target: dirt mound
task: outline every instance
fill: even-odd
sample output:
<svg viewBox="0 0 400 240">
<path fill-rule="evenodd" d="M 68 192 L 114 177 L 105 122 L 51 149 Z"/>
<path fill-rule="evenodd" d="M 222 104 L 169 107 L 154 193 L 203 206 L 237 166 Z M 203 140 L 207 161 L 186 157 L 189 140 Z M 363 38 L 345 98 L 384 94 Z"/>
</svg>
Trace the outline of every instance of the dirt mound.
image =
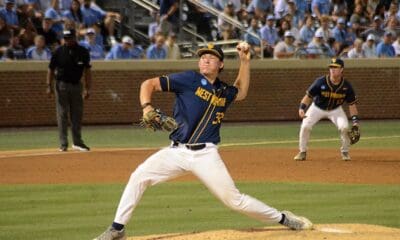
<svg viewBox="0 0 400 240">
<path fill-rule="evenodd" d="M 264 239 L 273 240 L 299 240 L 318 239 L 341 240 L 392 240 L 399 239 L 400 233 L 400 229 L 372 225 L 356 224 L 325 224 L 321 225 L 316 225 L 314 230 L 308 231 L 292 231 L 282 227 L 270 227 L 253 229 L 237 230 L 229 230 L 213 231 L 194 233 L 181 233 L 135 237 L 128 238 L 128 240 L 266 240 Z"/>
</svg>

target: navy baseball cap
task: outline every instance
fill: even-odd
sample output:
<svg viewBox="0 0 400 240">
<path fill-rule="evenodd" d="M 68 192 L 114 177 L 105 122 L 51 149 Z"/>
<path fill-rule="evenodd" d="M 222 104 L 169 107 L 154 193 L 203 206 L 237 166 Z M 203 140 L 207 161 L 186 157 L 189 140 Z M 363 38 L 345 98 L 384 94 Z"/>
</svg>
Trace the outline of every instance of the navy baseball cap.
<svg viewBox="0 0 400 240">
<path fill-rule="evenodd" d="M 329 67 L 338 67 L 343 68 L 344 66 L 344 61 L 338 58 L 332 58 L 330 62 Z"/>
<path fill-rule="evenodd" d="M 200 57 L 204 54 L 208 53 L 217 56 L 222 62 L 224 59 L 224 54 L 222 50 L 219 46 L 214 45 L 214 44 L 211 43 L 207 45 L 208 46 L 197 50 L 197 55 Z"/>
</svg>

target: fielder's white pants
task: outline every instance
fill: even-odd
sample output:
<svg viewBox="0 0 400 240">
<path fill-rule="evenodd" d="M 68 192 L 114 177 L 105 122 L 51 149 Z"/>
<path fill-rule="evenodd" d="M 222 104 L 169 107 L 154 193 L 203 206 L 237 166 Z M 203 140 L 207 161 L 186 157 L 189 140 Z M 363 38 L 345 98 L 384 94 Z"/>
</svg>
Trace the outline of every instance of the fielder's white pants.
<svg viewBox="0 0 400 240">
<path fill-rule="evenodd" d="M 350 140 L 348 136 L 348 125 L 349 127 L 347 116 L 342 107 L 342 106 L 330 111 L 326 111 L 319 108 L 312 103 L 306 113 L 306 117 L 302 121 L 300 132 L 299 143 L 299 148 L 301 152 L 307 152 L 307 146 L 312 128 L 317 122 L 324 118 L 326 118 L 333 122 L 338 129 L 340 133 L 341 139 L 341 152 L 349 152 Z"/>
<path fill-rule="evenodd" d="M 126 225 L 130 219 L 134 210 L 147 187 L 163 182 L 181 175 L 185 173 L 190 172 L 197 176 L 210 191 L 213 194 L 227 206 L 232 209 L 264 222 L 277 223 L 281 220 L 282 216 L 280 212 L 256 199 L 244 194 L 240 193 L 236 187 L 227 169 L 218 152 L 218 147 L 211 143 L 207 143 L 207 146 L 203 150 L 194 151 L 187 149 L 183 144 L 176 147 L 168 147 L 161 150 L 152 155 L 133 172 L 125 189 L 121 198 L 116 214 L 114 222 Z"/>
</svg>

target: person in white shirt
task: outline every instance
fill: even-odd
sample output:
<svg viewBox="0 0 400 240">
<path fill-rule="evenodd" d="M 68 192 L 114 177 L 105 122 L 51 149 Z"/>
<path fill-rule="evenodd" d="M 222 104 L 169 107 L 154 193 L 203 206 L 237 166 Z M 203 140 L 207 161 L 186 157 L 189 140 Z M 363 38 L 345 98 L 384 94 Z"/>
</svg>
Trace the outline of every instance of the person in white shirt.
<svg viewBox="0 0 400 240">
<path fill-rule="evenodd" d="M 362 48 L 363 40 L 359 38 L 357 38 L 354 42 L 354 46 L 348 53 L 348 58 L 366 58 L 365 54 Z"/>
<path fill-rule="evenodd" d="M 376 53 L 375 36 L 374 34 L 369 34 L 367 38 L 367 41 L 363 43 L 362 48 L 367 59 L 368 58 L 375 58 L 377 57 Z"/>
<path fill-rule="evenodd" d="M 40 35 L 37 35 L 34 39 L 34 46 L 30 47 L 27 51 L 26 56 L 27 54 L 27 59 L 36 60 L 50 60 L 51 56 L 51 52 L 45 45 L 45 40 L 44 36 Z"/>
<path fill-rule="evenodd" d="M 294 58 L 296 49 L 296 46 L 294 45 L 295 39 L 294 34 L 290 31 L 286 31 L 284 34 L 284 40 L 279 42 L 278 43 L 275 47 L 274 50 L 274 59 L 293 58 Z"/>
</svg>

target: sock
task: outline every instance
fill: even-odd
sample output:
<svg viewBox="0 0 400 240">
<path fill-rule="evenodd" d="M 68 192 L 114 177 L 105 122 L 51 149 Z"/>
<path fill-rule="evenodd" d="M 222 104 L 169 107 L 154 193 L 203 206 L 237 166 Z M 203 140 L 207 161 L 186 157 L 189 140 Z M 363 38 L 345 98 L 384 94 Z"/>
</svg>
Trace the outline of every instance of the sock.
<svg viewBox="0 0 400 240">
<path fill-rule="evenodd" d="M 119 224 L 119 223 L 114 222 L 113 221 L 112 226 L 115 230 L 119 231 L 123 230 L 124 226 L 123 224 Z"/>
<path fill-rule="evenodd" d="M 282 219 L 278 222 L 281 224 L 283 224 L 286 218 L 285 214 L 282 214 Z"/>
</svg>

